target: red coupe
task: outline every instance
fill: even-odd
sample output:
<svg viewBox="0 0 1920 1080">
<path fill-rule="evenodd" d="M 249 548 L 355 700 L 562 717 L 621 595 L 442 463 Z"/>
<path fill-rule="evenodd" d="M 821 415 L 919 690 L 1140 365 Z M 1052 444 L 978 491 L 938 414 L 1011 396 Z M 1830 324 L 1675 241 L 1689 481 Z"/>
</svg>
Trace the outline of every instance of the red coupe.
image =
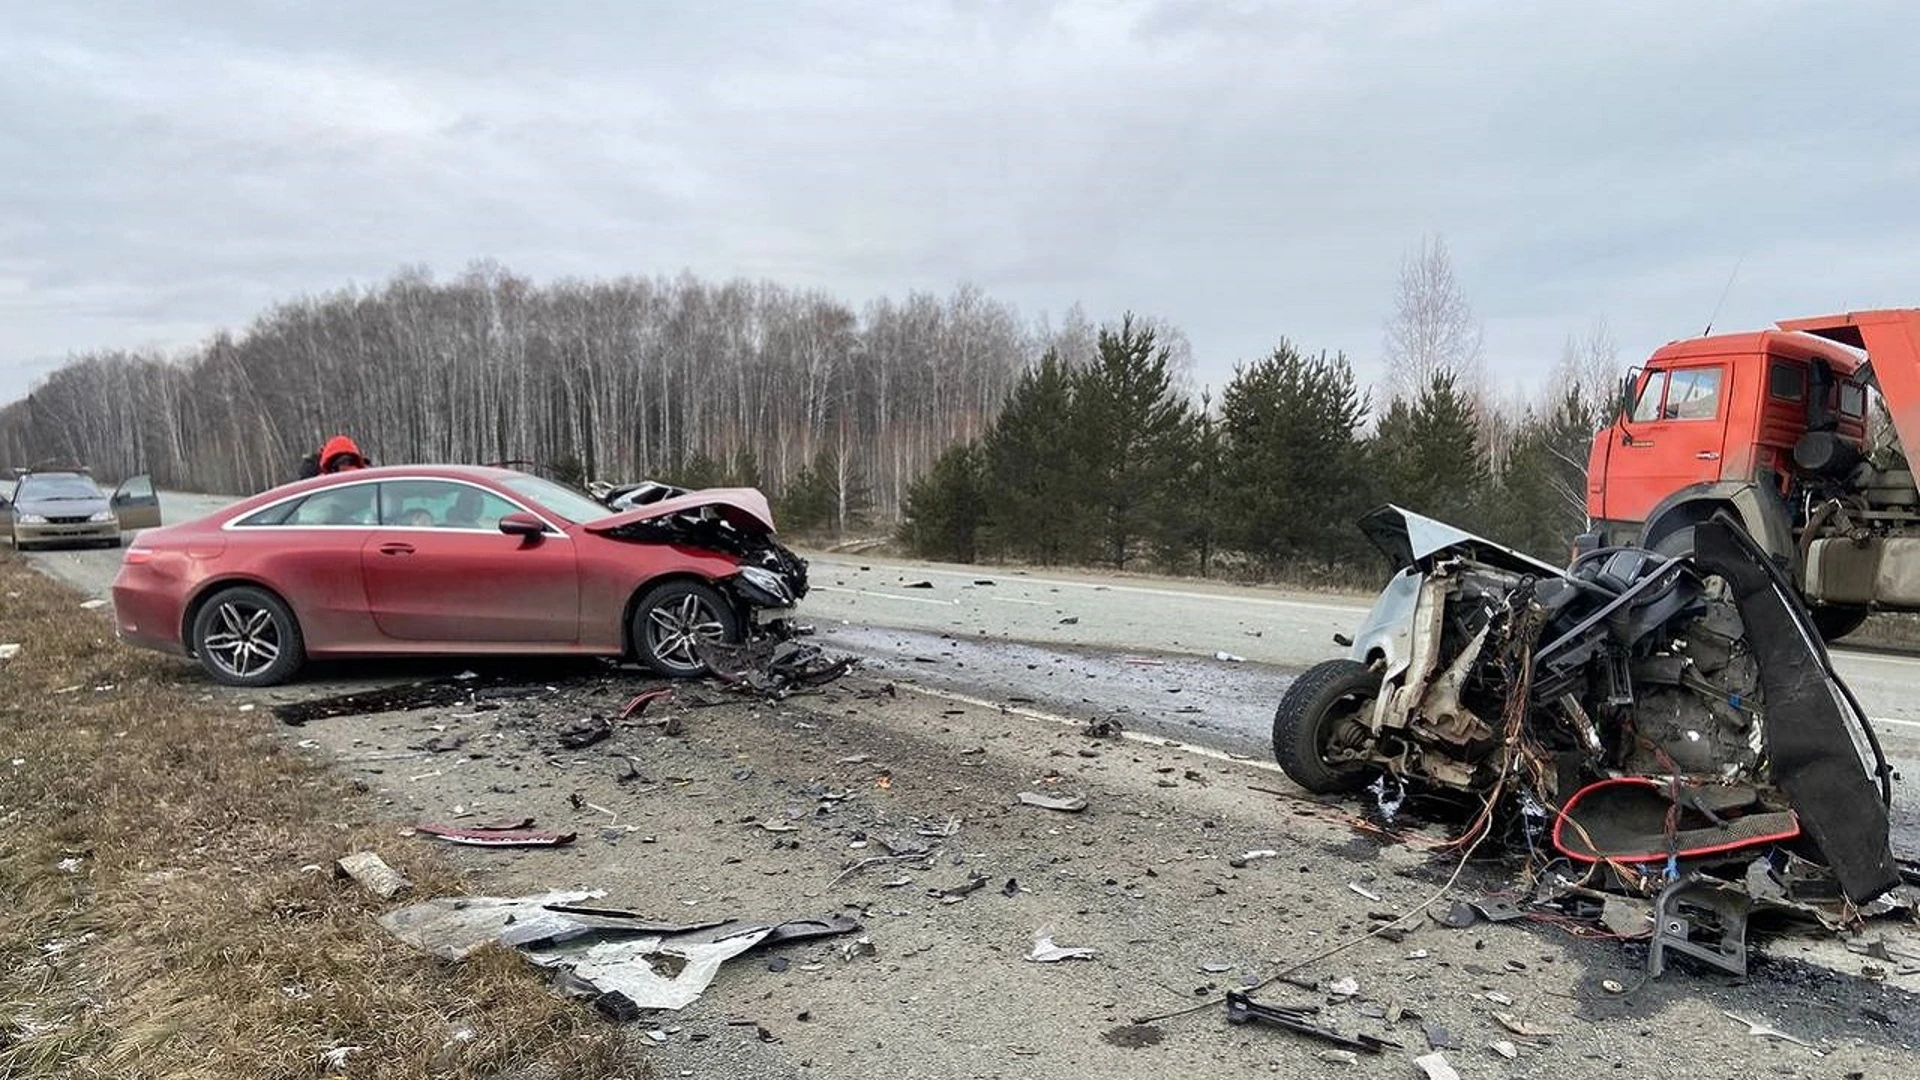
<svg viewBox="0 0 1920 1080">
<path fill-rule="evenodd" d="M 276 488 L 197 521 L 142 532 L 129 550 L 112 588 L 117 634 L 128 643 L 197 658 L 212 677 L 229 685 L 264 686 L 288 680 L 307 659 L 403 655 L 544 654 L 631 656 L 670 678 L 702 674 L 701 642 L 737 642 L 756 626 L 779 632 L 807 587 L 805 562 L 776 541 L 767 501 L 756 489 L 718 489 L 688 493 L 620 512 L 559 484 L 512 470 L 463 466 L 394 466 L 339 473 Z"/>
</svg>

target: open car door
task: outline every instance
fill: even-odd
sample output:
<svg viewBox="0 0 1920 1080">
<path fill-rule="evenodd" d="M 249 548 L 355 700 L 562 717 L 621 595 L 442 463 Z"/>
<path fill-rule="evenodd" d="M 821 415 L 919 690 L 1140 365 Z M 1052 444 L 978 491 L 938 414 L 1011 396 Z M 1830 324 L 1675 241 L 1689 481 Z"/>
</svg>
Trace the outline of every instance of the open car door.
<svg viewBox="0 0 1920 1080">
<path fill-rule="evenodd" d="M 125 531 L 159 527 L 162 523 L 159 501 L 149 476 L 139 475 L 128 479 L 116 488 L 109 503 L 118 520 L 120 528 Z"/>
<path fill-rule="evenodd" d="M 10 485 L 4 488 L 0 488 L 0 540 L 11 543 L 13 536 L 13 528 L 14 510 L 11 498 L 14 486 Z"/>
</svg>

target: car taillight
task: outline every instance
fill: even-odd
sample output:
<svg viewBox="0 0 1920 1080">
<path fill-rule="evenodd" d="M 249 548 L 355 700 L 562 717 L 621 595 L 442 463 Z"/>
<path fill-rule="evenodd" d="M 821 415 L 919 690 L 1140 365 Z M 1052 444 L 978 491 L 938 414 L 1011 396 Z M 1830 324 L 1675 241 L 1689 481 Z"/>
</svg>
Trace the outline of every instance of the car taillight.
<svg viewBox="0 0 1920 1080">
<path fill-rule="evenodd" d="M 140 565 L 149 562 L 153 556 L 153 550 L 144 548 L 134 547 L 125 551 L 124 562 L 128 565 Z"/>
</svg>

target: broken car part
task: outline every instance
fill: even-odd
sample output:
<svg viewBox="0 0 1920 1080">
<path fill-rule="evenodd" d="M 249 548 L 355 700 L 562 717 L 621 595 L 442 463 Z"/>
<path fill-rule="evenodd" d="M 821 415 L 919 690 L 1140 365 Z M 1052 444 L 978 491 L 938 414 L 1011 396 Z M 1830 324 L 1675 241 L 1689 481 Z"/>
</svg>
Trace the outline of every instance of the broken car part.
<svg viewBox="0 0 1920 1080">
<path fill-rule="evenodd" d="M 1330 1028 L 1315 1024 L 1305 1018 L 1316 1007 L 1292 1007 L 1258 1003 L 1245 993 L 1231 990 L 1226 993 L 1227 1021 L 1237 1025 L 1256 1021 L 1313 1037 L 1342 1048 L 1379 1055 L 1386 1048 L 1400 1049 L 1400 1044 L 1385 1039 L 1363 1034 L 1348 1036 Z"/>
<path fill-rule="evenodd" d="M 564 833 L 524 829 L 503 830 L 482 828 L 464 828 L 428 823 L 417 823 L 414 831 L 456 844 L 484 847 L 550 847 L 568 845 L 577 837 L 573 832 Z"/>
</svg>

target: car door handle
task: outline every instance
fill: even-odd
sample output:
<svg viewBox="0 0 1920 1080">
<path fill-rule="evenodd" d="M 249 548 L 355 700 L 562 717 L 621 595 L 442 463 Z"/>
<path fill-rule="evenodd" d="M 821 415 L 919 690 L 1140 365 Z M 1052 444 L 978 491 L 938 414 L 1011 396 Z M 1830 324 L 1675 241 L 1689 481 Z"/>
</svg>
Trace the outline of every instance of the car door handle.
<svg viewBox="0 0 1920 1080">
<path fill-rule="evenodd" d="M 382 555 L 402 556 L 414 554 L 415 550 L 412 544 L 393 542 L 380 545 L 379 550 Z"/>
<path fill-rule="evenodd" d="M 1709 461 L 1719 460 L 1721 456 L 1719 452 L 1706 450 L 1696 452 L 1695 457 L 1700 460 Z"/>
</svg>

